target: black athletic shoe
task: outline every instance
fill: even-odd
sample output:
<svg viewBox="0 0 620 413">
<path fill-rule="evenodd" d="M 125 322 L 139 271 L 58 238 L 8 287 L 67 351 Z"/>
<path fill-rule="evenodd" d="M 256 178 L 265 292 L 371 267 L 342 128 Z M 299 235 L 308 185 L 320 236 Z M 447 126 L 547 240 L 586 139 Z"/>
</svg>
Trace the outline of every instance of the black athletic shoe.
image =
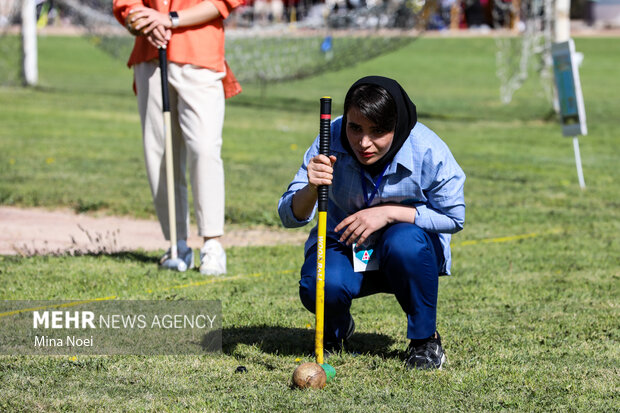
<svg viewBox="0 0 620 413">
<path fill-rule="evenodd" d="M 427 369 L 441 369 L 446 360 L 446 356 L 443 350 L 439 333 L 436 333 L 436 337 L 432 337 L 420 344 L 414 343 L 413 339 L 406 352 L 406 364 L 408 368 L 424 370 Z"/>
<path fill-rule="evenodd" d="M 355 324 L 352 316 L 351 316 L 345 339 L 339 342 L 337 341 L 332 341 L 326 340 L 324 344 L 324 351 L 327 353 L 332 354 L 341 352 L 343 348 L 347 345 L 348 341 L 355 332 Z"/>
</svg>

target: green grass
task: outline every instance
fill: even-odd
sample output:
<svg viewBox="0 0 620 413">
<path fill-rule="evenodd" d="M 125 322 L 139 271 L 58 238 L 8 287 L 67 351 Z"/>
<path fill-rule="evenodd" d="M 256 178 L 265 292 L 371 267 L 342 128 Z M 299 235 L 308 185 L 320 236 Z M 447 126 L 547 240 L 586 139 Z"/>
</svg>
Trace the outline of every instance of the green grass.
<svg viewBox="0 0 620 413">
<path fill-rule="evenodd" d="M 618 131 L 620 46 L 616 39 L 576 38 L 577 49 L 586 55 L 581 74 L 590 134 L 580 139 L 587 190 L 578 189 L 571 141 L 563 137 L 535 80 L 530 80 L 507 107 L 499 103 L 492 39 L 421 39 L 396 52 L 351 68 L 306 80 L 269 86 L 265 91 L 248 85 L 243 94 L 228 101 L 223 153 L 227 183 L 227 222 L 247 226 L 259 224 L 277 225 L 276 202 L 301 162 L 302 153 L 318 131 L 318 97 L 332 95 L 337 116 L 348 86 L 360 76 L 373 73 L 396 77 L 406 87 L 418 108 L 421 120 L 446 140 L 467 175 L 466 192 L 467 214 L 465 230 L 453 239 L 453 276 L 440 279 L 438 326 L 449 360 L 443 372 L 410 372 L 402 366 L 406 320 L 393 296 L 382 294 L 355 301 L 352 310 L 359 328 L 350 345 L 357 354 L 345 353 L 328 360 L 337 370 L 337 378 L 322 391 L 292 391 L 289 386 L 293 368 L 311 358 L 313 316 L 302 308 L 297 291 L 298 273 L 303 259 L 301 245 L 228 249 L 229 276 L 215 279 L 201 277 L 196 271 L 182 274 L 156 271 L 157 252 L 73 257 L 0 257 L 0 298 L 5 299 L 89 299 L 114 295 L 121 299 L 220 299 L 223 306 L 223 353 L 203 356 L 95 356 L 62 357 L 4 356 L 0 358 L 0 410 L 293 411 L 618 411 L 619 375 L 620 184 Z M 135 101 L 131 93 L 131 72 L 81 38 L 40 38 L 40 87 L 33 89 L 3 88 L 0 92 L 0 201 L 4 205 L 60 207 L 146 217 L 153 214 L 144 172 Z M 238 364 L 248 367 L 248 374 L 234 373 Z"/>
</svg>

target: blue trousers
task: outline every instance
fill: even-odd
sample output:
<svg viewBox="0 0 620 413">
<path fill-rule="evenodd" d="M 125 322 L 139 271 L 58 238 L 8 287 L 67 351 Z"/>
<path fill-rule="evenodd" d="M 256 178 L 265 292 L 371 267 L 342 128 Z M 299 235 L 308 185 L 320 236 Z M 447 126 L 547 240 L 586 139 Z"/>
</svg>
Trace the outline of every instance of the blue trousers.
<svg viewBox="0 0 620 413">
<path fill-rule="evenodd" d="M 325 341 L 339 341 L 344 339 L 349 325 L 351 304 L 353 299 L 383 292 L 394 294 L 401 307 L 407 316 L 407 339 L 426 339 L 436 332 L 436 315 L 439 269 L 442 264 L 443 256 L 437 234 L 430 234 L 413 224 L 399 223 L 390 226 L 385 230 L 373 248 L 380 261 L 379 270 L 360 273 L 353 271 L 351 247 L 331 238 L 327 239 L 326 251 L 325 294 Z M 308 250 L 301 270 L 300 297 L 303 304 L 308 310 L 314 313 L 316 288 L 316 246 Z"/>
</svg>

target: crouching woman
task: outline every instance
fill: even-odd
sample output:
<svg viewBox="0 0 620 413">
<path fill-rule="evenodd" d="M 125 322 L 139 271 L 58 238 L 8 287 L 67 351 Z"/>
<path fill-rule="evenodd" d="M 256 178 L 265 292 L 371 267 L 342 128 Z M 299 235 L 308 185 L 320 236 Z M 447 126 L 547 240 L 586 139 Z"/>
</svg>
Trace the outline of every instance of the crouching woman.
<svg viewBox="0 0 620 413">
<path fill-rule="evenodd" d="M 463 229 L 465 210 L 463 187 L 465 175 L 445 143 L 433 132 L 417 120 L 416 108 L 402 87 L 392 79 L 369 75 L 352 84 L 345 98 L 343 115 L 331 124 L 330 156 L 319 155 L 319 137 L 305 153 L 302 165 L 279 202 L 278 212 L 285 227 L 301 227 L 312 220 L 316 211 L 318 185 L 329 185 L 325 283 L 325 349 L 339 351 L 354 332 L 355 326 L 350 310 L 354 299 L 381 292 L 394 294 L 407 318 L 407 338 L 411 340 L 406 355 L 407 367 L 420 369 L 441 368 L 446 358 L 436 326 L 438 287 L 438 276 L 450 273 L 451 261 L 450 244 L 451 234 Z M 305 245 L 305 261 L 301 269 L 300 295 L 303 305 L 311 312 L 315 312 L 316 247 L 317 227 L 312 230 Z"/>
</svg>

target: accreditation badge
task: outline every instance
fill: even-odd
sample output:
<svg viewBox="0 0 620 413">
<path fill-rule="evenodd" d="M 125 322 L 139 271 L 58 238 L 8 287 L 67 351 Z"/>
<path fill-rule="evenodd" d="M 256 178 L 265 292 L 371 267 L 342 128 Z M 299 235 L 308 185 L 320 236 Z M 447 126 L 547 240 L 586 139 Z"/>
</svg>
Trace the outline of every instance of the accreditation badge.
<svg viewBox="0 0 620 413">
<path fill-rule="evenodd" d="M 359 246 L 356 243 L 352 244 L 353 260 L 354 272 L 362 272 L 378 270 L 379 268 L 379 260 L 377 254 L 372 246 L 368 246 L 367 243 Z"/>
</svg>

